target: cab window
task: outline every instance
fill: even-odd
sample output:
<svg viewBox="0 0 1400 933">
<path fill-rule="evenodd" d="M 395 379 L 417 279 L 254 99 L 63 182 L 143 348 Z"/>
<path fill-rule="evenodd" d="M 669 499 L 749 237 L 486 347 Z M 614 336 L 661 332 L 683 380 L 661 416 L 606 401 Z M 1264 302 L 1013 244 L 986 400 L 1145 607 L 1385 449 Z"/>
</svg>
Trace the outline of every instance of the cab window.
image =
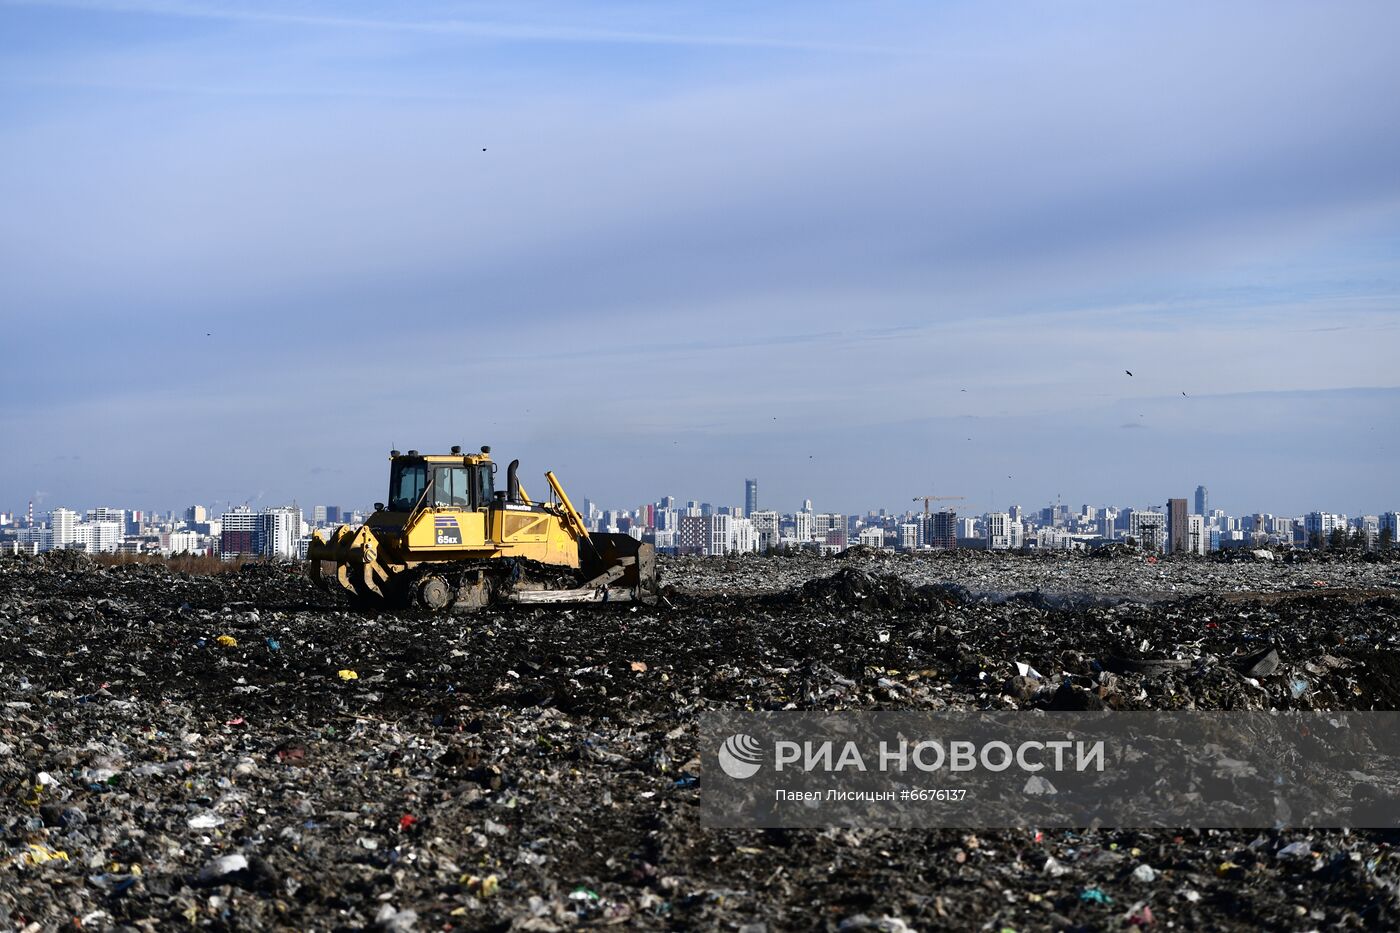
<svg viewBox="0 0 1400 933">
<path fill-rule="evenodd" d="M 492 503 L 494 491 L 493 486 L 493 473 L 490 464 L 481 464 L 477 467 L 478 479 L 478 492 L 477 505 L 482 508 L 489 507 Z"/>
<path fill-rule="evenodd" d="M 470 489 L 466 468 L 460 467 L 439 467 L 434 472 L 434 486 L 433 497 L 435 506 L 464 507 L 469 505 Z"/>
<path fill-rule="evenodd" d="M 389 511 L 406 512 L 412 509 L 422 494 L 427 481 L 427 466 L 421 462 L 395 461 L 392 468 L 389 502 Z"/>
</svg>

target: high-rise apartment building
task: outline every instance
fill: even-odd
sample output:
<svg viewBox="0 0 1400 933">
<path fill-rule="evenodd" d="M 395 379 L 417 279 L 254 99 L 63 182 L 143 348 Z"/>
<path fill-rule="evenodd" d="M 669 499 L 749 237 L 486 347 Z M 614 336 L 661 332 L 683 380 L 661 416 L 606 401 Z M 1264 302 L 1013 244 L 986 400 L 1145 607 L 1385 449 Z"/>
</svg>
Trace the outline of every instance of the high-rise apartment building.
<svg viewBox="0 0 1400 933">
<path fill-rule="evenodd" d="M 1204 556 L 1208 552 L 1210 543 L 1204 519 L 1201 515 L 1193 514 L 1188 517 L 1188 552 Z"/>
<path fill-rule="evenodd" d="M 259 524 L 259 516 L 246 506 L 239 506 L 222 513 L 221 520 L 220 549 L 222 554 L 253 554 L 258 553 L 256 541 Z"/>
<path fill-rule="evenodd" d="M 99 507 L 88 511 L 87 516 L 87 522 L 111 522 L 116 524 L 125 535 L 127 524 L 126 510 L 103 507 Z"/>
<path fill-rule="evenodd" d="M 743 517 L 732 517 L 728 544 L 728 548 L 735 553 L 750 553 L 758 550 L 758 538 L 753 521 Z"/>
<path fill-rule="evenodd" d="M 765 552 L 777 546 L 780 533 L 780 516 L 778 512 L 770 510 L 765 511 L 761 510 L 750 513 L 749 518 L 753 526 L 756 537 L 756 547 L 758 551 Z"/>
<path fill-rule="evenodd" d="M 293 506 L 285 506 L 266 510 L 259 515 L 258 538 L 256 544 L 259 552 L 266 556 L 288 559 L 295 559 L 299 557 L 299 544 L 301 537 L 302 515 L 300 509 Z"/>
<path fill-rule="evenodd" d="M 1380 529 L 1380 520 L 1378 515 L 1364 515 L 1357 520 L 1357 527 L 1361 534 L 1367 548 L 1374 548 L 1378 544 Z"/>
<path fill-rule="evenodd" d="M 879 549 L 884 548 L 884 532 L 882 528 L 876 527 L 868 527 L 861 530 L 858 536 L 858 543 L 867 547 Z"/>
<path fill-rule="evenodd" d="M 813 513 L 809 510 L 802 510 L 794 514 L 794 538 L 801 544 L 811 541 L 813 537 Z"/>
<path fill-rule="evenodd" d="M 950 549 L 957 547 L 958 527 L 957 516 L 955 510 L 947 509 L 932 513 L 926 516 L 927 525 L 924 537 L 925 542 L 929 547 Z"/>
<path fill-rule="evenodd" d="M 1150 551 L 1161 551 L 1166 539 L 1166 516 L 1159 511 L 1128 509 L 1128 535 L 1132 538 L 1144 549 Z"/>
<path fill-rule="evenodd" d="M 70 546 L 80 547 L 90 553 L 105 552 L 114 552 L 118 550 L 125 532 L 124 525 L 115 521 L 106 519 L 79 523 L 74 527 L 75 537 Z"/>
<path fill-rule="evenodd" d="M 812 536 L 820 541 L 825 541 L 830 533 L 835 530 L 841 531 L 843 535 L 847 532 L 847 523 L 845 515 L 838 513 L 816 513 L 812 518 Z"/>
<path fill-rule="evenodd" d="M 899 547 L 903 550 L 915 550 L 919 545 L 920 540 L 918 524 L 910 522 L 899 525 Z"/>
<path fill-rule="evenodd" d="M 1388 544 L 1392 546 L 1400 546 L 1400 512 L 1391 511 L 1381 514 L 1379 524 L 1379 541 L 1383 544 Z"/>
<path fill-rule="evenodd" d="M 985 540 L 987 548 L 992 550 L 1019 549 L 1022 545 L 1022 528 L 1021 523 L 1013 521 L 1008 513 L 1004 512 L 989 513 L 985 516 L 986 526 Z"/>
<path fill-rule="evenodd" d="M 1346 515 L 1321 512 L 1310 512 L 1304 518 L 1305 539 L 1309 547 L 1318 547 L 1327 545 L 1329 536 L 1338 528 L 1346 529 L 1347 525 Z"/>
<path fill-rule="evenodd" d="M 1203 485 L 1198 485 L 1195 491 L 1194 497 L 1195 513 L 1204 517 L 1209 515 L 1209 510 L 1208 489 Z"/>
<path fill-rule="evenodd" d="M 1186 553 L 1190 552 L 1190 531 L 1188 519 L 1188 504 L 1185 498 L 1172 498 L 1167 501 L 1167 552 L 1173 554 Z"/>
<path fill-rule="evenodd" d="M 50 515 L 50 528 L 51 534 L 49 547 L 55 550 L 65 549 L 75 543 L 77 536 L 76 529 L 78 522 L 77 512 L 64 508 L 53 509 Z"/>
</svg>

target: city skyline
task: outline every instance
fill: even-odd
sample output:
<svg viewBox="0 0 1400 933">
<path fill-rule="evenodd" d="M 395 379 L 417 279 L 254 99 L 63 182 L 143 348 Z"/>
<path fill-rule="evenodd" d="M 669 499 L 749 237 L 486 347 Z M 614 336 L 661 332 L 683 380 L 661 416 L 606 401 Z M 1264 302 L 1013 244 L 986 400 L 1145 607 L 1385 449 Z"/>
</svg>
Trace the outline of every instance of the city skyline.
<svg viewBox="0 0 1400 933">
<path fill-rule="evenodd" d="M 965 500 L 930 503 L 929 514 L 947 510 L 964 516 L 980 518 L 992 513 L 1020 509 L 1031 515 L 1047 508 L 1063 508 L 1074 514 L 1085 508 L 1138 509 L 1162 509 L 1165 516 L 1174 501 L 1181 503 L 1185 513 L 1203 515 L 1215 512 L 1236 516 L 1259 514 L 1286 516 L 1298 519 L 1316 511 L 1354 516 L 1386 514 L 1400 501 L 1400 494 L 1386 502 L 1366 508 L 1333 508 L 1336 503 L 1314 502 L 1310 507 L 1295 511 L 1264 508 L 1237 509 L 1222 505 L 1205 484 L 1197 484 L 1190 496 L 1140 497 L 1117 501 L 1081 496 L 1060 496 L 1043 502 L 1013 500 L 985 505 Z M 667 500 L 683 503 L 693 502 L 715 510 L 741 510 L 747 514 L 757 509 L 788 515 L 805 510 L 856 516 L 881 514 L 892 516 L 923 514 L 923 496 L 913 496 L 908 503 L 858 505 L 854 508 L 817 500 L 810 496 L 789 496 L 781 493 L 777 505 L 757 492 L 762 485 L 757 478 L 744 478 L 740 495 L 704 497 L 666 494 L 618 501 L 600 500 L 586 494 L 570 495 L 580 503 L 589 502 L 599 511 L 630 511 Z M 32 500 L 17 506 L 0 506 L 0 514 L 22 519 L 32 506 L 34 517 L 41 518 L 55 509 L 69 509 L 79 513 L 116 509 L 153 515 L 182 514 L 198 507 L 213 518 L 229 510 L 248 508 L 256 511 L 293 506 L 308 514 L 328 508 L 339 512 L 367 514 L 383 496 L 382 492 L 371 501 L 348 500 L 332 503 L 324 497 L 248 500 L 205 499 L 183 505 L 162 505 L 155 508 L 134 508 L 132 503 L 70 501 L 47 504 Z M 1199 506 L 1209 503 L 1204 511 Z"/>
<path fill-rule="evenodd" d="M 688 8 L 666 5 L 545 3 L 485 9 L 409 1 L 222 5 L 122 0 L 0 2 L 0 307 L 7 351 L 0 369 L 0 494 L 12 501 L 286 501 L 308 493 L 350 503 L 379 498 L 388 448 L 487 444 L 604 502 L 662 482 L 706 497 L 729 496 L 714 475 L 732 472 L 845 508 L 946 491 L 987 503 L 1186 495 L 1206 476 L 1214 498 L 1239 510 L 1386 507 L 1400 426 L 1400 121 L 1399 6 L 1357 3 L 1350 16 L 1310 3 L 1028 5 L 1011 10 L 975 3 Z"/>
<path fill-rule="evenodd" d="M 1152 553 L 1207 555 L 1216 550 L 1280 546 L 1316 548 L 1354 547 L 1393 550 L 1400 536 L 1400 511 L 1355 516 L 1316 510 L 1298 518 L 1264 513 L 1235 517 L 1220 509 L 1191 513 L 1185 498 L 1169 498 L 1164 508 L 1082 506 L 1077 513 L 1062 503 L 1028 511 L 1019 506 L 972 516 L 960 515 L 949 507 L 931 511 L 844 513 L 819 510 L 807 499 L 799 512 L 786 513 L 758 507 L 756 479 L 745 480 L 746 505 L 726 506 L 668 496 L 632 509 L 601 508 L 586 498 L 581 503 L 581 519 L 591 532 L 629 536 L 663 553 L 713 556 L 810 549 L 825 555 L 840 553 L 853 545 L 905 551 L 964 548 L 995 550 L 1085 550 L 1125 541 Z M 227 560 L 252 556 L 305 560 L 315 539 L 344 523 L 356 528 L 373 519 L 365 513 L 326 505 L 315 505 L 310 516 L 297 505 L 254 510 L 243 504 L 221 512 L 192 504 L 180 516 L 104 507 L 81 512 L 61 507 L 37 514 L 30 508 L 21 516 L 0 511 L 0 553 L 37 553 L 73 549 L 94 553 L 133 555 L 201 555 Z M 1197 504 L 1204 510 L 1206 489 L 1197 487 Z"/>
</svg>

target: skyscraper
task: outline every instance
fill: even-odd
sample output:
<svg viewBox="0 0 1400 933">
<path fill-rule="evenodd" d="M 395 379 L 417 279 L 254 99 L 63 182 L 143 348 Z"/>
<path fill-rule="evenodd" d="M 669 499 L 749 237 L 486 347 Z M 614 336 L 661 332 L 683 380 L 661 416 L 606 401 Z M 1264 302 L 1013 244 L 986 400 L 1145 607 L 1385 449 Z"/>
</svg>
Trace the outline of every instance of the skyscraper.
<svg viewBox="0 0 1400 933">
<path fill-rule="evenodd" d="M 1012 521 L 1009 514 L 1004 512 L 989 513 L 985 516 L 986 526 L 986 548 L 992 550 L 1017 549 L 1022 546 L 1022 531 L 1020 523 Z"/>
<path fill-rule="evenodd" d="M 50 516 L 50 525 L 52 533 L 52 549 L 59 550 L 66 548 L 77 539 L 76 529 L 78 516 L 76 512 L 65 508 L 58 508 L 51 511 Z"/>
<path fill-rule="evenodd" d="M 256 554 L 255 539 L 259 521 L 257 514 L 251 511 L 245 504 L 226 511 L 221 515 L 221 532 L 220 549 L 222 554 Z"/>
<path fill-rule="evenodd" d="M 1187 500 L 1183 498 L 1170 498 L 1167 503 L 1167 552 L 1173 554 L 1187 553 L 1191 550 L 1190 545 L 1190 533 L 1187 508 Z"/>
<path fill-rule="evenodd" d="M 1208 515 L 1208 489 L 1203 485 L 1198 485 L 1195 491 L 1195 513 L 1204 517 Z"/>
<path fill-rule="evenodd" d="M 924 539 L 929 546 L 937 548 L 956 548 L 958 532 L 956 511 L 950 509 L 946 509 L 927 515 L 928 525 L 925 531 Z"/>
<path fill-rule="evenodd" d="M 750 516 L 759 510 L 758 499 L 758 485 L 756 479 L 745 479 L 745 505 L 744 512 L 746 516 Z"/>
</svg>

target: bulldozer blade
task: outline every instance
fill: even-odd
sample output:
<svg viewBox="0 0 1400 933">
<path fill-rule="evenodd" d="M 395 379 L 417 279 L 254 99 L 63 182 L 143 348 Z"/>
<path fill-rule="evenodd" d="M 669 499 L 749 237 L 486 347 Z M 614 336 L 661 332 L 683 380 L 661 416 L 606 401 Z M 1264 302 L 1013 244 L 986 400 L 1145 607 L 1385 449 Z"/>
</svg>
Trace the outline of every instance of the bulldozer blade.
<svg viewBox="0 0 1400 933">
<path fill-rule="evenodd" d="M 514 592 L 505 597 L 508 601 L 520 604 L 570 604 L 593 603 L 626 603 L 636 601 L 649 601 L 642 597 L 635 596 L 632 590 L 599 586 L 560 590 L 527 590 Z"/>
<path fill-rule="evenodd" d="M 584 579 L 605 585 L 611 595 L 607 601 L 616 601 L 620 592 L 627 591 L 633 598 L 652 603 L 659 594 L 654 546 L 637 540 L 626 534 L 594 533 L 579 544 L 580 566 Z M 614 572 L 620 567 L 621 573 Z"/>
<path fill-rule="evenodd" d="M 377 541 L 369 530 L 362 527 L 357 530 L 343 525 L 334 530 L 328 540 L 316 534 L 307 548 L 308 576 L 323 588 L 328 587 L 331 579 L 350 596 L 375 601 L 385 601 L 386 597 L 381 585 L 389 579 L 389 573 L 379 563 L 377 557 Z"/>
</svg>

